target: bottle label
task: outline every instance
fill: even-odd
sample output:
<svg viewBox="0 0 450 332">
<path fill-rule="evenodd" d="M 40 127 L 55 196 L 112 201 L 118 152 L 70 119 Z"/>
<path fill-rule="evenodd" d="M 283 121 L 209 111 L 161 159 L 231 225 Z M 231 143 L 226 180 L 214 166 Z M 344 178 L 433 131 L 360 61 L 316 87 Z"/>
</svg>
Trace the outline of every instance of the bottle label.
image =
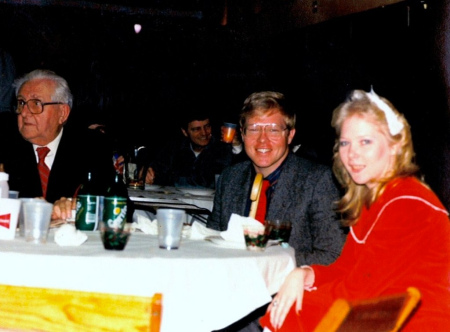
<svg viewBox="0 0 450 332">
<path fill-rule="evenodd" d="M 98 224 L 98 218 L 100 206 L 99 201 L 99 196 L 89 195 L 77 195 L 76 214 L 75 225 L 77 229 L 82 230 L 97 230 Z"/>
<path fill-rule="evenodd" d="M 104 197 L 104 207 L 103 220 L 107 227 L 112 228 L 123 228 L 127 220 L 127 199 L 122 197 Z"/>
</svg>

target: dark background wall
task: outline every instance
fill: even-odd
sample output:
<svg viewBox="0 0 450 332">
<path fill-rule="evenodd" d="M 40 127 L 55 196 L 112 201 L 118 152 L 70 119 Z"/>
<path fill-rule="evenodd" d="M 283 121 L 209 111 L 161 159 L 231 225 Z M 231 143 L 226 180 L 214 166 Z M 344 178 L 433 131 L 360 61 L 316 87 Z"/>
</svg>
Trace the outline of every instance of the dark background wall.
<svg viewBox="0 0 450 332">
<path fill-rule="evenodd" d="M 405 114 L 411 125 L 418 159 L 427 180 L 450 207 L 450 195 L 448 191 L 448 149 L 450 120 L 446 91 L 446 58 L 448 26 L 444 2 L 406 1 L 300 28 L 284 23 L 282 16 L 269 21 L 270 7 L 256 12 L 242 5 L 229 8 L 227 25 L 220 25 L 218 20 L 223 13 L 211 6 L 201 12 L 188 8 L 184 11 L 172 13 L 130 9 L 126 7 L 61 6 L 46 2 L 7 2 L 0 2 L 0 47 L 7 49 L 15 58 L 18 75 L 37 68 L 50 68 L 68 80 L 76 97 L 71 122 L 79 124 L 101 121 L 106 122 L 131 144 L 136 141 L 155 147 L 178 131 L 173 118 L 177 112 L 187 112 L 193 107 L 207 107 L 213 112 L 215 122 L 236 120 L 241 104 L 247 95 L 257 90 L 277 90 L 286 94 L 298 112 L 297 141 L 314 148 L 323 162 L 329 163 L 334 136 L 329 124 L 332 111 L 352 88 L 369 90 L 372 85 L 377 93 L 388 98 Z M 142 24 L 143 30 L 137 35 L 133 29 L 134 22 Z"/>
</svg>

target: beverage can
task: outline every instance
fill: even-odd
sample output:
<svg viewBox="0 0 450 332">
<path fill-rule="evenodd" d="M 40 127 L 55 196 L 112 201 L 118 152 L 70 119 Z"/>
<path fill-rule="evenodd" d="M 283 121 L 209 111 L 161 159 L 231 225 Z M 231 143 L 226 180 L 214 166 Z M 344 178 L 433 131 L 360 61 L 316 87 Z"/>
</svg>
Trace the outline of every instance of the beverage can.
<svg viewBox="0 0 450 332">
<path fill-rule="evenodd" d="M 107 227 L 112 228 L 123 228 L 127 220 L 127 199 L 123 197 L 104 197 L 104 203 L 103 220 Z"/>
</svg>

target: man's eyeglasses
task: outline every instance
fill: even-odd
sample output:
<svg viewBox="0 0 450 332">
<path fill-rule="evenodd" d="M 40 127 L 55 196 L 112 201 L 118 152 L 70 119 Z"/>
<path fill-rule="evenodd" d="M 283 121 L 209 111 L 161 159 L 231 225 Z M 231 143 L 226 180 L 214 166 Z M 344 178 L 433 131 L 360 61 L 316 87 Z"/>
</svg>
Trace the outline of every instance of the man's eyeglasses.
<svg viewBox="0 0 450 332">
<path fill-rule="evenodd" d="M 273 123 L 271 124 L 255 124 L 247 125 L 244 129 L 244 135 L 251 138 L 256 137 L 258 137 L 264 130 L 264 132 L 268 138 L 278 138 L 282 136 L 284 132 L 288 128 L 284 128 L 277 124 Z"/>
<path fill-rule="evenodd" d="M 43 112 L 44 110 L 44 106 L 49 105 L 53 105 L 66 104 L 62 102 L 51 102 L 45 103 L 38 99 L 30 99 L 26 101 L 20 99 L 18 100 L 17 101 L 17 105 L 15 109 L 16 114 L 21 114 L 26 104 L 31 114 L 39 114 Z"/>
</svg>

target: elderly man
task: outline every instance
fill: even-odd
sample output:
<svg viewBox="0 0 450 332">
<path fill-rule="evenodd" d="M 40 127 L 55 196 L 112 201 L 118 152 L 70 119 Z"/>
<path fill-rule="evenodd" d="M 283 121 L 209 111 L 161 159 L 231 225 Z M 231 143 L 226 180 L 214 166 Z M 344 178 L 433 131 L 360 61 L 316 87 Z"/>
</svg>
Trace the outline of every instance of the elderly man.
<svg viewBox="0 0 450 332">
<path fill-rule="evenodd" d="M 114 172 L 111 152 L 104 146 L 99 134 L 84 128 L 71 130 L 65 127 L 71 112 L 73 98 L 66 80 L 52 71 L 37 69 L 15 80 L 13 84 L 17 100 L 15 111 L 17 115 L 17 122 L 20 135 L 18 139 L 5 143 L 10 145 L 6 154 L 2 158 L 5 165 L 5 170 L 9 175 L 10 190 L 18 190 L 20 197 L 43 197 L 51 203 L 62 197 L 72 197 L 87 175 L 88 171 L 92 172 L 93 177 L 100 187 L 106 187 L 107 183 L 113 178 Z"/>
</svg>

